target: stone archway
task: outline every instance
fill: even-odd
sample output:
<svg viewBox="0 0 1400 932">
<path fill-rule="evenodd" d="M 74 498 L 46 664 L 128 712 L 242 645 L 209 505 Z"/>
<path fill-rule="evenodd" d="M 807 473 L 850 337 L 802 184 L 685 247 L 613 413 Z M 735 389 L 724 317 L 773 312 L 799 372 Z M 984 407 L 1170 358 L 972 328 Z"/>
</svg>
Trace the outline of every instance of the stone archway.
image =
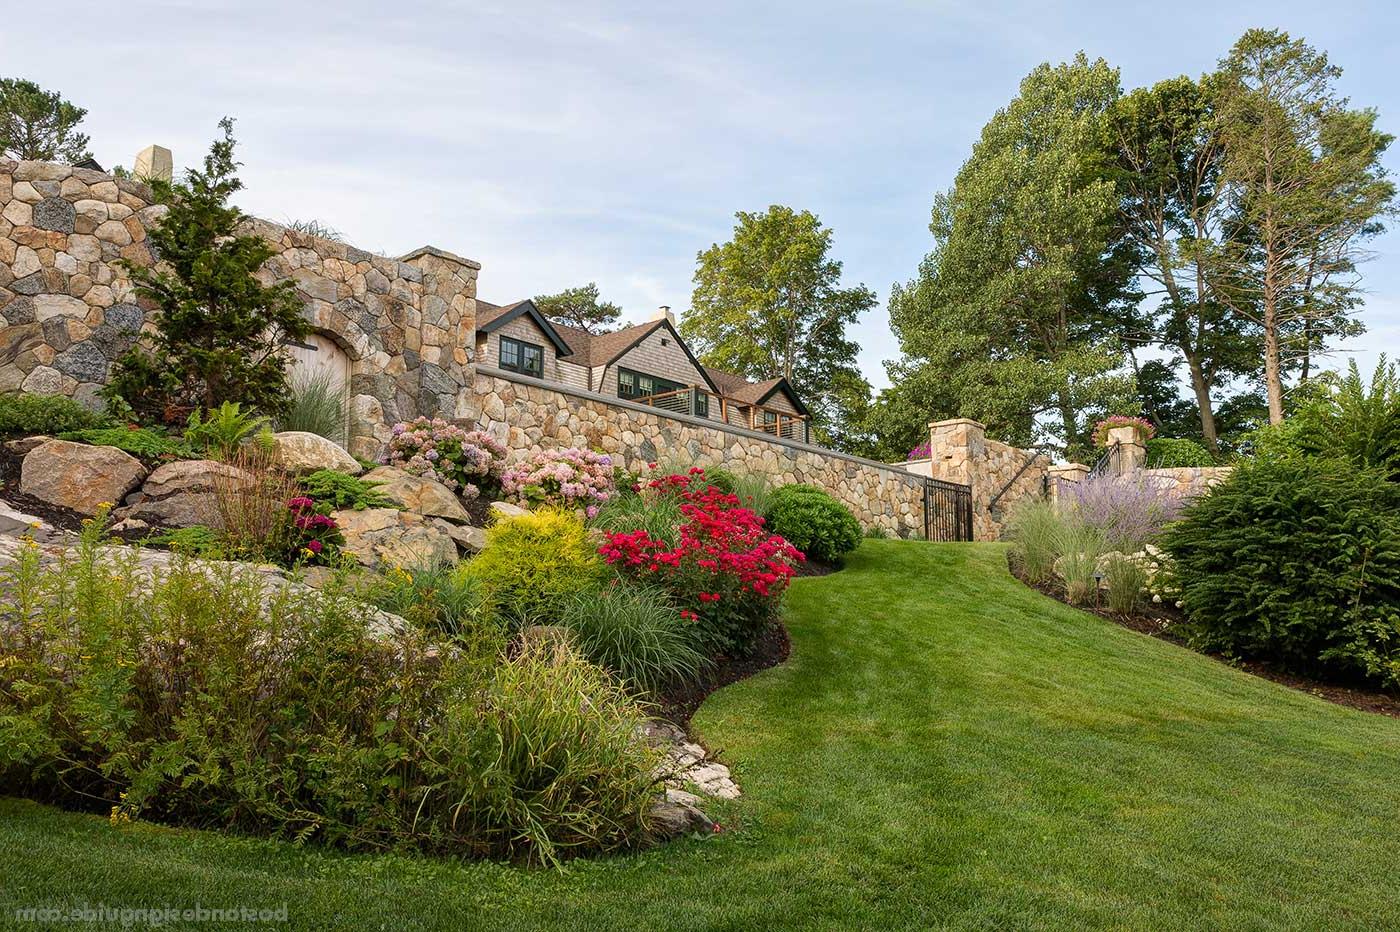
<svg viewBox="0 0 1400 932">
<path fill-rule="evenodd" d="M 331 438 L 343 446 L 347 445 L 349 407 L 352 361 L 350 356 L 330 334 L 315 331 L 302 341 L 289 343 L 289 379 L 293 392 L 299 393 L 314 390 L 328 392 L 338 399 L 340 415 L 338 436 Z"/>
</svg>

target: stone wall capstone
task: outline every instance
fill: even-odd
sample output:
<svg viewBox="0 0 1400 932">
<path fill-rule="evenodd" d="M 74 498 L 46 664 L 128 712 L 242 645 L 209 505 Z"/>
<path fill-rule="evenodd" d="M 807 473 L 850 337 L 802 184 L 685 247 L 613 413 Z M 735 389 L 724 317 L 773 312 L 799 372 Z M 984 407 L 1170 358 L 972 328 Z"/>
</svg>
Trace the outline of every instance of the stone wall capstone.
<svg viewBox="0 0 1400 932">
<path fill-rule="evenodd" d="M 778 440 L 746 429 L 720 426 L 719 422 L 661 412 L 649 407 L 479 366 L 475 376 L 475 392 L 480 408 L 473 425 L 489 432 L 515 452 L 530 454 L 543 450 L 578 446 L 596 449 L 619 457 L 627 468 L 639 471 L 652 461 L 722 467 L 765 475 L 773 485 L 798 482 L 820 486 L 849 507 L 864 527 L 876 527 L 905 538 L 923 537 L 923 479 L 904 470 L 800 443 Z"/>
<path fill-rule="evenodd" d="M 0 161 L 0 390 L 67 395 L 93 407 L 115 361 L 152 327 L 150 302 L 138 297 L 121 261 L 147 266 L 154 261 L 146 233 L 167 212 L 144 184 L 61 163 Z M 259 272 L 264 281 L 293 279 L 311 324 L 339 344 L 352 360 L 350 393 L 351 451 L 363 456 L 375 456 L 394 422 L 419 415 L 464 416 L 473 410 L 471 387 L 477 263 L 428 246 L 397 260 L 251 218 L 246 228 L 266 238 L 278 252 Z"/>
</svg>

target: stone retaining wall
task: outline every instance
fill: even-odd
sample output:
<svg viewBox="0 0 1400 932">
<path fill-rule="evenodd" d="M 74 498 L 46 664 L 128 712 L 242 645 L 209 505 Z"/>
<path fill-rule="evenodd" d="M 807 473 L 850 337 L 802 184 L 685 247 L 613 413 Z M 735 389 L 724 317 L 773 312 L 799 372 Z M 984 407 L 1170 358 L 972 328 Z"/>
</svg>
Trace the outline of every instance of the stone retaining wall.
<svg viewBox="0 0 1400 932">
<path fill-rule="evenodd" d="M 903 463 L 901 468 L 938 479 L 968 485 L 971 490 L 973 513 L 973 539 L 981 541 L 999 540 L 1002 535 L 1007 515 L 1016 502 L 1026 497 L 1043 495 L 1051 459 L 1038 451 L 1022 449 L 985 437 L 985 426 L 971 419 L 958 418 L 931 423 L 930 428 L 930 458 Z"/>
<path fill-rule="evenodd" d="M 877 527 L 906 538 L 923 537 L 923 480 L 907 471 L 803 443 L 780 440 L 764 434 L 684 415 L 661 412 L 654 408 L 479 366 L 475 376 L 475 392 L 480 408 L 474 424 L 491 433 L 514 451 L 527 453 L 574 446 L 592 448 L 620 457 L 627 468 L 640 471 L 649 461 L 722 467 L 764 475 L 775 485 L 799 481 L 821 487 L 849 506 L 864 527 Z"/>
<path fill-rule="evenodd" d="M 167 210 L 153 203 L 150 190 L 138 182 L 64 164 L 0 160 L 0 390 L 67 395 L 94 406 L 111 366 L 150 325 L 150 304 L 137 297 L 121 260 L 148 266 L 153 260 L 146 232 Z M 351 452 L 372 456 L 387 437 L 390 424 L 422 414 L 463 416 L 473 410 L 470 397 L 477 263 L 427 246 L 397 260 L 253 219 L 248 226 L 279 250 L 261 271 L 265 279 L 294 279 L 312 324 L 342 348 L 351 359 Z"/>
</svg>

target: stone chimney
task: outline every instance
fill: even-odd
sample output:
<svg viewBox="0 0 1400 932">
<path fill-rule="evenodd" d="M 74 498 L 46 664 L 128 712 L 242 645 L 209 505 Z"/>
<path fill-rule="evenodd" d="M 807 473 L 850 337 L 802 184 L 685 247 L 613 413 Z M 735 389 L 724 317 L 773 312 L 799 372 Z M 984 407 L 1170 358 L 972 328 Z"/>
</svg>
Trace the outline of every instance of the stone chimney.
<svg viewBox="0 0 1400 932">
<path fill-rule="evenodd" d="M 649 319 L 653 321 L 664 319 L 668 321 L 674 327 L 677 323 L 676 317 L 669 306 L 662 305 L 654 312 Z"/>
<path fill-rule="evenodd" d="M 173 159 L 171 149 L 156 145 L 150 145 L 136 154 L 132 175 L 139 180 L 161 180 L 169 182 L 173 177 Z"/>
</svg>

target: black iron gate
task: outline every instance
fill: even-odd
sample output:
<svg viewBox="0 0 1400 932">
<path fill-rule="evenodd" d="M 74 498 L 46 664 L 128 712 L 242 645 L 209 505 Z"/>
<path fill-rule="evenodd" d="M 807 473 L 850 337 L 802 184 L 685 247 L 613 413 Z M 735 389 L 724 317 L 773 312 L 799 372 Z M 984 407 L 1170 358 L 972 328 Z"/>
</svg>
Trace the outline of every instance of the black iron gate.
<svg viewBox="0 0 1400 932">
<path fill-rule="evenodd" d="M 925 538 L 932 541 L 973 541 L 973 516 L 970 486 L 936 479 L 926 479 L 924 493 Z"/>
</svg>

